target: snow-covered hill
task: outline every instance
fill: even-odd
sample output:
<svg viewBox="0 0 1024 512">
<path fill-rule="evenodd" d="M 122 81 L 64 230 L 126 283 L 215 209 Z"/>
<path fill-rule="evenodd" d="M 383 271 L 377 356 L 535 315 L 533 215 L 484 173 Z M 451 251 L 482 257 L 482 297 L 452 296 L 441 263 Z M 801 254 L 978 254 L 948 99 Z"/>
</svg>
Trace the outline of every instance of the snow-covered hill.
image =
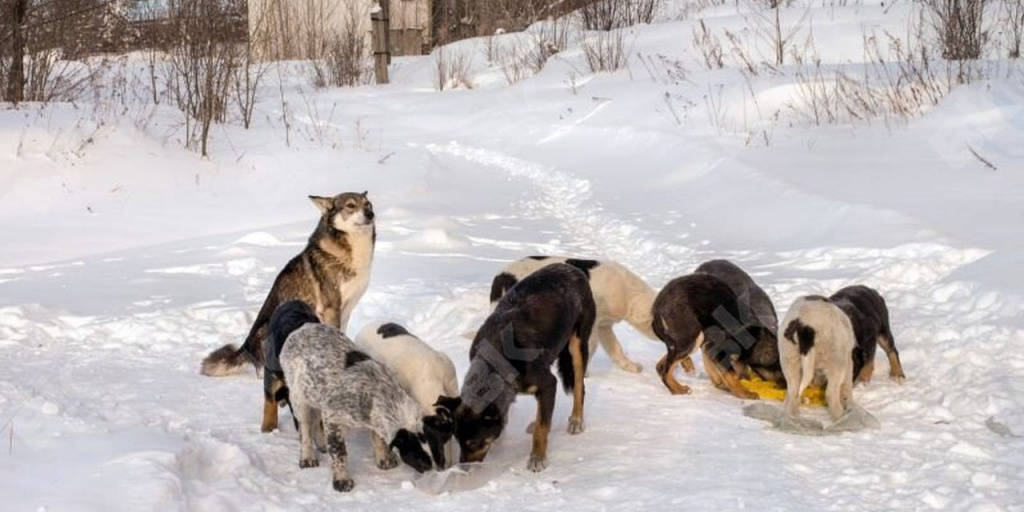
<svg viewBox="0 0 1024 512">
<path fill-rule="evenodd" d="M 806 115 L 805 88 L 811 64 L 789 64 L 751 76 L 728 54 L 724 69 L 707 70 L 693 42 L 700 19 L 721 37 L 738 33 L 753 56 L 762 53 L 747 10 L 673 0 L 653 24 L 625 30 L 630 66 L 613 73 L 590 74 L 576 37 L 537 74 L 511 85 L 484 49 L 529 40 L 522 33 L 456 43 L 445 52 L 466 55 L 472 89 L 434 91 L 436 56 L 395 60 L 392 86 L 313 91 L 299 73 L 270 74 L 251 131 L 232 125 L 216 128 L 208 161 L 180 148 L 178 120 L 168 106 L 115 108 L 90 102 L 0 109 L 0 456 L 2 510 L 620 510 L 678 509 L 697 510 L 1014 510 L 1024 499 L 1024 351 L 1024 77 L 1014 61 L 992 59 L 988 77 L 959 88 L 909 122 L 892 115 L 817 125 Z M 317 218 L 306 195 L 368 190 L 378 212 L 379 239 L 371 286 L 350 323 L 355 329 L 372 320 L 396 320 L 451 356 L 462 374 L 468 364 L 466 333 L 485 318 L 490 277 L 506 262 L 529 254 L 563 254 L 615 259 L 658 287 L 711 258 L 731 258 L 752 273 L 783 311 L 795 297 L 864 282 L 885 294 L 908 379 L 902 387 L 889 382 L 881 354 L 874 382 L 855 391 L 858 402 L 880 419 L 882 430 L 819 438 L 784 435 L 740 414 L 743 402 L 714 389 L 703 372 L 680 378 L 695 389 L 691 396 L 670 396 L 652 371 L 665 348 L 625 326 L 616 329 L 628 353 L 646 367 L 642 374 L 624 374 L 599 352 L 587 380 L 587 432 L 571 437 L 563 429 L 570 399 L 559 396 L 547 470 L 536 475 L 525 470 L 534 401 L 524 398 L 515 405 L 508 428 L 488 459 L 499 475 L 479 490 L 430 497 L 412 487 L 412 469 L 376 470 L 365 432 L 349 443 L 354 493 L 333 492 L 326 467 L 299 471 L 297 435 L 289 425 L 270 436 L 259 432 L 262 393 L 256 375 L 218 379 L 198 375 L 199 360 L 216 346 L 242 340 L 278 269 L 302 247 Z M 786 10 L 789 25 L 801 24 L 824 65 L 865 70 L 863 35 L 872 30 L 900 32 L 915 15 L 913 4 L 830 6 Z"/>
</svg>

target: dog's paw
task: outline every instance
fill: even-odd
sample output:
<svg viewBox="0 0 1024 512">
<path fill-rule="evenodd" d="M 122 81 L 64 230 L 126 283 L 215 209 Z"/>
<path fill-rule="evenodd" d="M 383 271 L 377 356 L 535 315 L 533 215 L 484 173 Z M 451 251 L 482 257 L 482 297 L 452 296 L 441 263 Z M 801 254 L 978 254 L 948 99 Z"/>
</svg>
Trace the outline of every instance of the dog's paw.
<svg viewBox="0 0 1024 512">
<path fill-rule="evenodd" d="M 303 469 L 308 468 L 314 468 L 319 466 L 319 461 L 315 458 L 308 459 L 300 459 L 299 463 L 299 467 Z"/>
<path fill-rule="evenodd" d="M 376 460 L 376 464 L 379 469 L 384 470 L 388 470 L 396 468 L 399 464 L 399 460 L 394 453 L 388 452 L 387 456 L 381 459 Z"/>
<path fill-rule="evenodd" d="M 277 427 L 276 425 L 261 424 L 261 433 L 270 433 L 274 431 Z"/>
<path fill-rule="evenodd" d="M 761 397 L 755 392 L 745 389 L 733 394 L 739 398 L 749 400 L 757 400 Z"/>
<path fill-rule="evenodd" d="M 894 374 L 890 375 L 890 379 L 895 383 L 899 385 L 903 385 L 905 383 L 906 379 L 905 375 L 901 373 L 897 373 L 899 374 Z"/>
<path fill-rule="evenodd" d="M 627 372 L 632 373 L 641 373 L 643 370 L 643 366 L 639 363 L 631 361 L 624 361 L 619 365 L 621 369 Z"/>
<path fill-rule="evenodd" d="M 535 472 L 539 472 L 545 470 L 548 464 L 546 456 L 534 454 L 531 454 L 527 467 L 530 471 Z"/>
<path fill-rule="evenodd" d="M 568 433 L 572 435 L 576 435 L 582 433 L 584 430 L 584 423 L 582 418 L 576 418 L 570 417 L 568 424 Z"/>
<path fill-rule="evenodd" d="M 690 387 L 684 385 L 680 385 L 677 387 L 669 387 L 670 392 L 674 395 L 686 395 L 691 394 L 692 391 Z"/>
<path fill-rule="evenodd" d="M 336 491 L 341 492 L 347 492 L 351 491 L 354 487 L 354 480 L 348 478 L 344 479 L 339 479 L 333 480 L 333 487 Z"/>
</svg>

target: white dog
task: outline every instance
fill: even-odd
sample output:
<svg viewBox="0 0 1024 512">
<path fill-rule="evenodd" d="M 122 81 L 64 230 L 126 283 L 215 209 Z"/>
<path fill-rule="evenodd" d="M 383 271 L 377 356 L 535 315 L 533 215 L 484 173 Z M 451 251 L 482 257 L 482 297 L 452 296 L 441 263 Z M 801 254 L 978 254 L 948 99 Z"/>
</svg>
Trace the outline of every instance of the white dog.
<svg viewBox="0 0 1024 512">
<path fill-rule="evenodd" d="M 833 420 L 837 420 L 852 406 L 853 364 L 851 356 L 856 340 L 850 319 L 842 310 L 827 299 L 819 296 L 807 296 L 796 300 L 782 322 L 778 339 L 781 366 L 787 382 L 787 392 L 784 405 L 785 413 L 792 417 L 798 417 L 802 393 L 815 377 L 816 371 L 821 371 L 827 380 L 825 396 L 829 412 Z"/>
<path fill-rule="evenodd" d="M 540 269 L 556 263 L 565 263 L 578 268 L 587 275 L 597 308 L 597 316 L 592 334 L 588 342 L 590 357 L 594 355 L 598 342 L 615 364 L 624 370 L 635 373 L 642 371 L 642 365 L 628 358 L 613 330 L 614 324 L 624 320 L 651 340 L 658 340 L 652 329 L 651 309 L 656 293 L 641 278 L 619 263 L 608 261 L 587 260 L 552 256 L 532 256 L 509 263 L 493 280 L 490 298 L 492 310 L 503 295 L 520 280 Z M 687 370 L 692 372 L 692 364 L 688 359 L 682 363 Z"/>
<path fill-rule="evenodd" d="M 361 330 L 354 340 L 356 345 L 374 359 L 386 365 L 394 372 L 403 388 L 422 406 L 424 415 L 436 414 L 435 404 L 441 396 L 451 397 L 460 395 L 455 367 L 450 358 L 410 333 L 401 325 L 394 323 L 378 323 L 369 324 Z M 454 461 L 454 439 L 445 444 L 445 459 L 449 464 Z"/>
</svg>

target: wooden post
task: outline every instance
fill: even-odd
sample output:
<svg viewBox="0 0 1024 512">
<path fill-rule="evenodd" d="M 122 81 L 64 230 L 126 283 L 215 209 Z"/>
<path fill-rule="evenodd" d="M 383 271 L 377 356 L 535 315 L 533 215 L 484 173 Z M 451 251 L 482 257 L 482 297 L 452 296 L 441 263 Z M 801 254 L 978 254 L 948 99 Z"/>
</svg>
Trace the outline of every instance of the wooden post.
<svg viewBox="0 0 1024 512">
<path fill-rule="evenodd" d="M 388 65 L 390 64 L 390 57 L 389 34 L 390 30 L 389 15 L 390 8 L 389 0 L 378 0 L 379 2 L 377 6 L 371 14 L 373 50 L 374 58 L 376 80 L 378 84 L 385 84 L 389 83 Z"/>
</svg>

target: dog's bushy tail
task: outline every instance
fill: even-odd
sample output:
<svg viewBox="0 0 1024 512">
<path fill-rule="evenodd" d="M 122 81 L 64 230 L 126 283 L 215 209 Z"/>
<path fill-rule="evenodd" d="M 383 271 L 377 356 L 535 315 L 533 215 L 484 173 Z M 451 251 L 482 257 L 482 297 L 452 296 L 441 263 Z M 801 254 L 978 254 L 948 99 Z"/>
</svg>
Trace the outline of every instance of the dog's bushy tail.
<svg viewBox="0 0 1024 512">
<path fill-rule="evenodd" d="M 210 353 L 202 362 L 200 372 L 202 375 L 218 377 L 234 375 L 242 373 L 251 359 L 243 348 L 237 348 L 232 344 L 228 344 Z"/>
<path fill-rule="evenodd" d="M 247 363 L 253 364 L 258 370 L 262 370 L 263 360 L 263 351 L 262 344 L 267 335 L 269 321 L 278 303 L 270 295 L 261 308 L 242 347 L 238 348 L 231 344 L 222 347 L 210 353 L 202 362 L 200 371 L 202 375 L 217 377 L 235 375 L 244 372 Z"/>
<path fill-rule="evenodd" d="M 568 344 L 560 353 L 558 359 L 558 372 L 562 379 L 563 390 L 567 393 L 574 391 L 575 377 L 575 370 L 573 365 L 572 356 Z"/>
</svg>

